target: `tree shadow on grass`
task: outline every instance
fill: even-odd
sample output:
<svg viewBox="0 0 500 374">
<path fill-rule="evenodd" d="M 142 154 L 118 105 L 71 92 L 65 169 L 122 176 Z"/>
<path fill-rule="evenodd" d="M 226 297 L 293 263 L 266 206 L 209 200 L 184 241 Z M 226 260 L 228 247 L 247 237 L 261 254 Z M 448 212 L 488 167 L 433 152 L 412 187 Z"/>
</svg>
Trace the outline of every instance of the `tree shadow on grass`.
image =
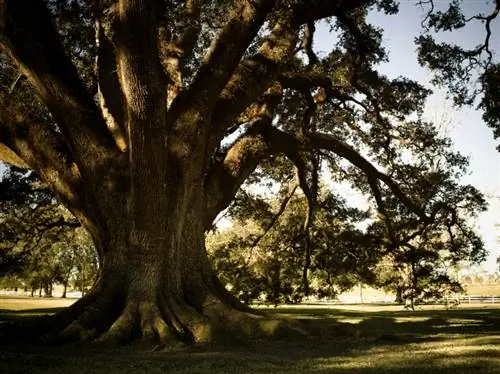
<svg viewBox="0 0 500 374">
<path fill-rule="evenodd" d="M 67 308 L 64 307 L 59 307 L 55 308 L 48 308 L 26 309 L 20 310 L 0 309 L 0 322 L 5 321 L 21 319 L 24 319 L 28 317 L 33 317 L 50 315 L 55 314 Z"/>
<path fill-rule="evenodd" d="M 39 343 L 39 339 L 50 331 L 53 321 L 52 316 L 58 312 L 64 310 L 64 307 L 57 307 L 55 308 L 35 308 L 20 310 L 0 309 L 0 349 L 5 349 L 6 346 L 17 347 L 21 349 L 32 344 L 36 341 Z"/>
<path fill-rule="evenodd" d="M 271 315 L 279 314 L 304 320 L 305 325 L 311 334 L 300 339 L 251 341 L 245 346 L 232 347 L 215 345 L 169 348 L 159 353 L 137 346 L 103 349 L 93 346 L 34 347 L 29 345 L 21 349 L 6 349 L 0 352 L 0 372 L 15 373 L 179 373 L 287 373 L 325 374 L 330 373 L 352 374 L 361 373 L 437 373 L 500 373 L 500 316 L 500 309 L 476 310 L 388 311 L 366 312 L 359 310 L 321 308 L 281 309 L 269 311 Z M 19 319 L 28 314 L 20 312 L 15 314 Z M 338 323 L 346 320 L 357 321 L 351 324 Z"/>
</svg>

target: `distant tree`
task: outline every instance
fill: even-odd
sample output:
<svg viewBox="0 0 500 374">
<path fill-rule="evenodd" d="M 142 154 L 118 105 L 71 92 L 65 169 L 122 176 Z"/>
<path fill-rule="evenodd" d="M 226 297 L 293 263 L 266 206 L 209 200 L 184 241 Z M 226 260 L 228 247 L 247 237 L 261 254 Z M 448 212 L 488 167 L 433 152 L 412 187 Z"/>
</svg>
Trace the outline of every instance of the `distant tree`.
<svg viewBox="0 0 500 374">
<path fill-rule="evenodd" d="M 74 231 L 81 226 L 69 212 L 56 201 L 50 192 L 33 172 L 12 167 L 7 169 L 0 181 L 0 220 L 2 224 L 2 230 L 0 234 L 0 245 L 3 261 L 0 268 L 1 273 L 5 276 L 11 274 L 17 279 L 21 280 L 32 289 L 32 297 L 38 289 L 41 296 L 42 291 L 48 297 L 52 296 L 53 285 L 58 282 L 64 286 L 64 296 L 71 276 L 78 270 L 77 265 L 83 269 L 95 270 L 88 249 L 84 250 L 85 254 L 74 254 L 74 247 L 80 245 L 88 246 L 88 236 L 83 233 Z M 91 274 L 79 275 L 79 277 L 90 278 Z M 89 264 L 81 265 L 83 257 Z M 88 281 L 83 281 L 84 287 L 89 287 Z"/>
<path fill-rule="evenodd" d="M 4 260 L 0 262 L 0 273 L 4 273 L 20 271 L 29 257 L 33 257 L 33 253 L 39 250 L 41 246 L 49 247 L 56 240 L 80 225 L 68 211 L 58 203 L 47 188 L 33 172 L 11 167 L 6 170 L 0 181 L 0 220 L 2 227 L 0 234 L 0 252 Z"/>
<path fill-rule="evenodd" d="M 66 243 L 73 259 L 73 264 L 70 281 L 75 289 L 81 292 L 83 297 L 94 285 L 97 278 L 98 270 L 98 260 L 95 248 L 89 235 L 82 229 L 77 229 L 73 234 L 71 240 Z"/>
<path fill-rule="evenodd" d="M 484 282 L 485 280 L 483 275 L 478 273 L 473 275 L 473 283 L 476 284 L 484 284 Z"/>
<path fill-rule="evenodd" d="M 349 208 L 343 199 L 326 191 L 319 195 L 317 203 L 318 208 L 309 223 L 303 221 L 307 208 L 307 200 L 303 194 L 297 192 L 298 185 L 292 185 L 279 194 L 286 196 L 282 202 L 275 200 L 265 203 L 261 201 L 255 204 L 257 196 L 249 192 L 241 192 L 230 210 L 230 214 L 235 220 L 232 228 L 218 233 L 210 234 L 207 244 L 210 257 L 224 284 L 245 303 L 263 298 L 268 302 L 273 304 L 298 302 L 307 296 L 324 297 L 332 297 L 355 286 L 363 276 L 370 274 L 369 268 L 378 260 L 375 244 L 354 225 L 369 217 L 358 209 Z M 250 205 L 259 208 L 250 210 L 244 208 Z M 310 225 L 309 232 L 305 231 L 304 223 Z"/>
<path fill-rule="evenodd" d="M 461 284 L 468 285 L 468 284 L 472 284 L 473 282 L 472 276 L 468 275 L 464 275 L 466 276 L 461 277 L 460 282 L 461 280 Z"/>
<path fill-rule="evenodd" d="M 465 172 L 468 160 L 453 153 L 441 153 L 432 158 L 416 158 L 411 165 L 405 165 L 395 173 L 405 172 L 405 185 L 415 200 L 420 202 L 430 215 L 440 215 L 438 219 L 423 224 L 406 212 L 398 200 L 382 192 L 373 198 L 384 202 L 383 206 L 400 213 L 390 223 L 382 224 L 386 220 L 385 211 L 381 210 L 381 221 L 368 228 L 374 232 L 383 232 L 384 227 L 388 227 L 386 233 L 389 262 L 382 262 L 384 271 L 380 271 L 377 283 L 386 289 L 396 292 L 398 302 L 408 302 L 412 310 L 416 302 L 426 299 L 441 298 L 452 292 L 461 292 L 461 286 L 455 274 L 457 266 L 464 261 L 477 264 L 483 262 L 487 254 L 483 242 L 470 225 L 469 218 L 475 217 L 486 209 L 487 205 L 483 195 L 471 185 L 462 186 L 456 182 Z"/>
<path fill-rule="evenodd" d="M 389 259 L 382 263 L 378 273 L 377 285 L 388 291 L 396 293 L 396 302 L 400 303 L 404 303 L 414 311 L 416 304 L 428 301 L 443 299 L 452 294 L 463 292 L 462 286 L 460 282 L 449 274 L 448 267 L 443 264 L 443 259 L 439 258 L 439 254 L 433 251 L 428 251 L 414 248 L 405 253 Z"/>
</svg>

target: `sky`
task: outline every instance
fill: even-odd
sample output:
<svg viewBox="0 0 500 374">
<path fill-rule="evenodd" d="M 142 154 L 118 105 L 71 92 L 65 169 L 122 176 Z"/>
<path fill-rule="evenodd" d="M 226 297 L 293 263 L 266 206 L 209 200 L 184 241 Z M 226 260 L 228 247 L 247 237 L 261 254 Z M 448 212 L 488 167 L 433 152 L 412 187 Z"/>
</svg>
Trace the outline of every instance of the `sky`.
<svg viewBox="0 0 500 374">
<path fill-rule="evenodd" d="M 500 222 L 500 218 L 497 213 L 500 209 L 500 155 L 495 148 L 498 142 L 493 139 L 492 132 L 481 119 L 482 113 L 474 108 L 455 109 L 450 100 L 446 99 L 445 90 L 430 86 L 435 93 L 428 99 L 425 114 L 426 119 L 446 124 L 447 135 L 453 140 L 455 149 L 470 158 L 469 174 L 463 178 L 462 183 L 471 184 L 488 196 L 489 207 L 488 211 L 480 215 L 474 224 L 484 241 L 489 254 L 487 261 L 481 267 L 488 272 L 494 272 L 497 268 L 496 259 L 500 254 L 500 244 L 496 242 L 500 232 L 494 225 Z M 379 67 L 379 71 L 391 77 L 406 76 L 429 86 L 432 73 L 418 64 L 415 45 L 413 39 L 422 32 L 421 21 L 424 16 L 424 10 L 415 4 L 416 0 L 401 0 L 399 15 L 387 16 L 381 13 L 370 14 L 369 22 L 384 29 L 384 44 L 389 52 L 389 62 Z M 483 42 L 485 34 L 484 25 L 476 22 L 462 31 L 446 33 L 442 36 L 441 40 L 458 44 L 465 47 L 473 47 Z M 464 0 L 462 6 L 467 16 L 481 12 L 489 15 L 493 6 L 484 0 Z M 319 32 L 315 41 L 315 49 L 327 51 L 333 37 L 324 29 L 318 28 Z M 500 18 L 492 26 L 491 49 L 500 52 Z M 449 1 L 435 0 L 436 7 L 448 6 Z"/>
</svg>

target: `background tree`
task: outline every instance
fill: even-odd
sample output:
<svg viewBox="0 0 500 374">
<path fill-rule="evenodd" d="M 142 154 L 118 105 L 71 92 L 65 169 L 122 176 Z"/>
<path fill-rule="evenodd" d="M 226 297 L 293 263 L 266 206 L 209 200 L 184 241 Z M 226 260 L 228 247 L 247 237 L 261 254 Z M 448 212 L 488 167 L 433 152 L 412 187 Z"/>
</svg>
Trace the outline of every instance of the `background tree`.
<svg viewBox="0 0 500 374">
<path fill-rule="evenodd" d="M 219 233 L 213 233 L 209 235 L 207 247 L 214 266 L 224 285 L 228 288 L 245 303 L 256 300 L 265 301 L 276 305 L 280 303 L 295 303 L 307 296 L 324 297 L 334 297 L 340 293 L 350 289 L 366 276 L 371 273 L 369 269 L 376 263 L 378 252 L 373 244 L 373 240 L 356 228 L 356 225 L 367 219 L 368 215 L 360 210 L 348 207 L 344 199 L 326 190 L 318 196 L 317 207 L 307 235 L 304 231 L 304 217 L 307 213 L 307 199 L 299 192 L 297 185 L 290 185 L 278 194 L 284 197 L 284 201 L 272 200 L 267 203 L 250 191 L 240 192 L 231 206 L 228 214 L 235 221 L 232 227 Z"/>
<path fill-rule="evenodd" d="M 50 192 L 33 172 L 12 167 L 7 169 L 0 181 L 0 220 L 2 227 L 0 234 L 0 250 L 3 258 L 8 259 L 0 267 L 0 273 L 16 272 L 26 265 L 29 257 L 35 257 L 34 253 L 44 246 L 47 247 L 80 225 L 68 211 L 58 203 Z"/>
<path fill-rule="evenodd" d="M 367 24 L 367 14 L 374 10 L 396 15 L 398 5 L 392 0 L 308 1 L 264 0 L 211 1 L 105 0 L 87 2 L 56 0 L 0 0 L 0 32 L 2 88 L 0 92 L 0 134 L 2 159 L 32 168 L 92 236 L 100 263 L 97 281 L 90 293 L 56 318 L 53 330 L 63 337 L 127 341 L 136 337 L 151 338 L 162 344 L 171 340 L 206 341 L 228 333 L 261 334 L 261 320 L 227 291 L 214 274 L 205 250 L 204 235 L 218 214 L 230 205 L 242 183 L 268 176 L 272 183 L 284 184 L 295 178 L 308 202 L 302 229 L 305 249 L 311 239 L 312 223 L 318 200 L 318 178 L 325 171 L 357 183 L 364 192 L 373 196 L 391 247 L 401 246 L 401 239 L 394 235 L 392 221 L 401 208 L 419 230 L 435 221 L 446 220 L 457 209 L 444 203 L 426 207 L 423 201 L 413 200 L 405 178 L 403 155 L 433 156 L 440 136 L 420 118 L 429 90 L 406 78 L 389 79 L 376 71 L 377 65 L 389 58 L 382 45 L 383 31 Z M 320 57 L 313 48 L 316 24 L 323 19 L 332 26 L 332 48 Z M 403 204 L 386 204 L 389 195 L 399 199 Z M 453 230 L 461 222 L 448 222 Z M 306 249 L 305 268 L 310 260 Z M 283 169 L 285 161 L 294 168 Z"/>
<path fill-rule="evenodd" d="M 6 286 L 13 285 L 31 288 L 32 297 L 38 289 L 38 295 L 52 296 L 53 284 L 58 283 L 64 286 L 63 297 L 65 297 L 70 278 L 75 277 L 80 279 L 79 290 L 84 290 L 92 285 L 92 278 L 96 271 L 94 249 L 89 237 L 79 229 L 80 225 L 69 212 L 56 201 L 50 192 L 33 172 L 12 167 L 7 169 L 0 181 L 0 221 L 2 225 L 0 236 L 0 248 L 3 261 L 0 268 Z"/>
</svg>

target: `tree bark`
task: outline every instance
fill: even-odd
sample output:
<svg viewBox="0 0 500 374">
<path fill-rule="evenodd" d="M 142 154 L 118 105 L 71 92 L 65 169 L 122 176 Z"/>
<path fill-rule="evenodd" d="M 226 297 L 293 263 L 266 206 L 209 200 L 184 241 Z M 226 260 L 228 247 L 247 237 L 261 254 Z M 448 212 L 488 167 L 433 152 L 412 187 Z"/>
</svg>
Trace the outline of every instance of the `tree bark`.
<svg viewBox="0 0 500 374">
<path fill-rule="evenodd" d="M 206 252 L 204 241 L 204 189 L 199 163 L 193 154 L 193 159 L 185 160 L 177 169 L 177 183 L 170 184 L 164 196 L 159 197 L 153 180 L 141 187 L 149 190 L 140 197 L 140 205 L 126 217 L 116 222 L 112 230 L 108 229 L 95 243 L 106 243 L 105 247 L 99 249 L 101 264 L 97 280 L 91 292 L 60 314 L 60 337 L 67 339 L 98 339 L 106 341 L 125 342 L 139 338 L 150 340 L 162 345 L 179 340 L 192 343 L 224 340 L 239 335 L 265 335 L 267 322 L 229 294 L 219 282 L 213 271 Z M 169 209 L 169 214 L 160 214 L 157 207 L 160 197 Z"/>
<path fill-rule="evenodd" d="M 63 294 L 62 292 L 61 298 L 66 298 L 67 296 L 67 289 L 68 285 L 68 281 L 67 278 L 64 282 L 63 287 Z"/>
</svg>

